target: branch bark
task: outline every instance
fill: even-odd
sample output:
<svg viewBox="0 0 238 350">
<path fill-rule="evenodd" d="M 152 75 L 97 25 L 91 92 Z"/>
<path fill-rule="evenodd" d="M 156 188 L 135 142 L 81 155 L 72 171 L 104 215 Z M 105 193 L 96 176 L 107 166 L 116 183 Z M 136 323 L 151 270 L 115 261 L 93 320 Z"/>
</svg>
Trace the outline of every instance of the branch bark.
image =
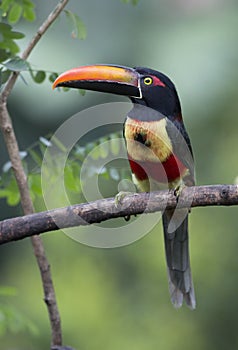
<svg viewBox="0 0 238 350">
<path fill-rule="evenodd" d="M 34 214 L 5 220 L 0 223 L 0 244 L 23 239 L 33 235 L 38 235 L 47 232 L 77 226 L 83 226 L 104 221 L 115 218 L 122 217 L 144 213 L 153 213 L 159 211 L 163 211 L 164 209 L 197 207 L 210 206 L 227 206 L 238 205 L 238 185 L 212 185 L 210 186 L 185 187 L 180 195 L 178 207 L 177 197 L 172 190 L 147 193 L 129 194 L 124 197 L 122 203 L 118 206 L 115 202 L 115 198 L 111 198 L 100 200 L 94 202 L 75 205 Z"/>
<path fill-rule="evenodd" d="M 25 215 L 33 214 L 34 210 L 33 204 L 30 197 L 26 176 L 23 168 L 19 154 L 19 149 L 18 144 L 10 116 L 7 107 L 7 99 L 12 90 L 19 75 L 19 72 L 13 72 L 9 78 L 0 96 L 0 125 L 14 172 L 21 197 L 21 204 Z M 50 270 L 50 266 L 47 259 L 41 239 L 37 236 L 33 236 L 31 239 L 35 256 L 37 261 L 41 276 L 44 292 L 44 297 L 48 310 L 50 320 L 52 336 L 51 342 L 53 346 L 62 346 L 62 335 L 60 317 L 57 305 L 55 293 Z M 42 36 L 63 10 L 69 0 L 60 0 L 55 8 L 39 28 L 29 43 L 22 55 L 22 59 L 27 59 L 30 54 Z"/>
</svg>

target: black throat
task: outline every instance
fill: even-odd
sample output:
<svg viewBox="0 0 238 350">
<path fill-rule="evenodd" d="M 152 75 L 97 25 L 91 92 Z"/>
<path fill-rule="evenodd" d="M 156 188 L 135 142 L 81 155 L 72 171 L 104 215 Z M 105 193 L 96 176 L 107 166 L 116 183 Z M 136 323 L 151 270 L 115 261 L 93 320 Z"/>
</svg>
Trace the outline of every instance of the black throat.
<svg viewBox="0 0 238 350">
<path fill-rule="evenodd" d="M 129 113 L 128 112 L 128 117 L 135 120 L 146 121 L 150 122 L 151 121 L 157 121 L 162 119 L 166 116 L 156 110 L 149 107 L 145 104 L 141 104 L 135 103 L 134 102 L 133 107 Z"/>
</svg>

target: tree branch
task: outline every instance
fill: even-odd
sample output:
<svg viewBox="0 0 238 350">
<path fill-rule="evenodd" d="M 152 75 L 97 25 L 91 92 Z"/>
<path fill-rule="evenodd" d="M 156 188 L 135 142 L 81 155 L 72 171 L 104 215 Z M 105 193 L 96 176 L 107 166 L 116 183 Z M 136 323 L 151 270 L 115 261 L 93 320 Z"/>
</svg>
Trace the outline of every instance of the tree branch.
<svg viewBox="0 0 238 350">
<path fill-rule="evenodd" d="M 0 96 L 0 128 L 1 128 L 16 179 L 21 198 L 21 204 L 25 215 L 33 213 L 34 209 L 30 196 L 27 180 L 21 161 L 19 154 L 19 149 L 18 144 L 10 116 L 7 107 L 7 99 L 12 90 L 19 75 L 19 72 L 13 72 L 9 78 Z M 55 293 L 51 276 L 50 267 L 47 258 L 45 254 L 43 245 L 40 237 L 35 236 L 31 238 L 34 251 L 41 275 L 44 292 L 44 297 L 48 310 L 50 320 L 52 335 L 51 344 L 52 342 L 52 347 L 57 345 L 62 346 L 62 335 L 60 317 L 56 301 Z M 22 59 L 27 59 L 30 54 L 42 36 L 59 15 L 68 2 L 70 0 L 60 0 L 55 8 L 39 28 L 29 43 L 22 55 Z"/>
<path fill-rule="evenodd" d="M 0 223 L 0 244 L 18 240 L 34 235 L 42 234 L 42 233 L 71 227 L 78 226 L 83 226 L 95 223 L 99 223 L 110 219 L 144 213 L 153 213 L 159 211 L 163 211 L 164 209 L 197 207 L 208 206 L 227 206 L 238 205 L 238 185 L 213 185 L 207 186 L 188 187 L 184 188 L 179 198 L 179 208 L 177 198 L 173 190 L 148 193 L 129 194 L 124 197 L 122 202 L 119 207 L 115 203 L 115 198 L 110 198 L 88 203 L 80 204 L 25 216 L 5 220 Z"/>
</svg>

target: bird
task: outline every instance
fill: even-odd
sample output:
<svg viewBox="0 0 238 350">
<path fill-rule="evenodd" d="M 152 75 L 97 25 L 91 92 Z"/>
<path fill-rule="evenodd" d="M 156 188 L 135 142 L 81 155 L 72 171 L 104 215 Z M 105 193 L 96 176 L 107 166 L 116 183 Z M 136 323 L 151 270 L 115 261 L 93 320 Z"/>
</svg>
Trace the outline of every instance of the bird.
<svg viewBox="0 0 238 350">
<path fill-rule="evenodd" d="M 132 103 L 132 107 L 125 119 L 123 133 L 127 150 L 128 158 L 134 184 L 139 192 L 148 192 L 159 190 L 165 186 L 173 190 L 178 199 L 184 186 L 195 186 L 193 154 L 191 143 L 183 121 L 180 100 L 174 84 L 167 75 L 151 68 L 139 67 L 132 68 L 118 65 L 104 64 L 97 64 L 77 67 L 66 71 L 57 77 L 53 84 L 53 88 L 62 87 L 90 90 L 121 95 L 129 97 Z M 196 300 L 191 272 L 189 252 L 188 221 L 189 209 L 165 209 L 162 215 L 165 251 L 167 267 L 170 296 L 173 305 L 178 309 L 185 302 L 190 309 L 196 309 Z"/>
</svg>

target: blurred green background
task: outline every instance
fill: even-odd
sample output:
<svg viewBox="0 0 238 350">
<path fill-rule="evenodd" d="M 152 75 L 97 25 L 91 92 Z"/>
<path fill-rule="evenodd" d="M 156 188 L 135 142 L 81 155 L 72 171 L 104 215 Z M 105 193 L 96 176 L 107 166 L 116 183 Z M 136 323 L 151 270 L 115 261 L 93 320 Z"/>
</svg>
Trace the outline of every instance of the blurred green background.
<svg viewBox="0 0 238 350">
<path fill-rule="evenodd" d="M 197 309 L 193 312 L 184 306 L 180 311 L 174 309 L 169 300 L 161 224 L 138 242 L 125 247 L 114 249 L 95 249 L 77 243 L 62 233 L 50 233 L 43 236 L 46 251 L 50 261 L 61 315 L 64 334 L 64 343 L 83 350 L 155 349 L 174 350 L 199 349 L 220 350 L 238 347 L 238 278 L 238 238 L 237 207 L 195 208 L 190 216 L 190 240 L 192 267 L 197 300 Z M 71 0 L 67 8 L 78 14 L 87 27 L 87 38 L 83 41 L 72 39 L 66 21 L 61 16 L 40 42 L 29 60 L 36 69 L 60 72 L 79 65 L 98 63 L 110 63 L 131 66 L 147 66 L 164 72 L 175 82 L 181 99 L 185 123 L 191 138 L 195 156 L 197 184 L 233 183 L 238 175 L 237 151 L 238 147 L 238 42 L 237 38 L 238 22 L 238 3 L 234 0 L 140 0 L 137 6 L 127 5 L 118 0 Z M 13 305 L 35 325 L 37 332 L 7 332 L 0 340 L 0 349 L 48 349 L 50 340 L 50 329 L 39 274 L 29 240 L 1 246 L 0 263 L 1 284 L 17 287 L 18 296 L 2 298 L 2 302 Z M 87 107 L 100 103 L 126 100 L 121 97 L 89 92 L 83 98 L 75 91 L 65 93 L 52 91 L 49 83 L 35 85 L 26 73 L 24 76 L 28 85 L 19 80 L 9 100 L 9 108 L 15 127 L 21 150 L 25 150 L 41 136 L 53 132 L 70 116 Z M 20 23 L 17 28 L 28 33 L 27 38 L 18 42 L 24 46 L 57 1 L 44 2 L 37 0 L 36 5 L 37 20 L 32 24 Z M 5 202 L 1 201 L 1 219 L 22 214 L 19 208 L 8 208 Z M 0 136 L 1 166 L 8 160 L 3 142 Z"/>
</svg>

